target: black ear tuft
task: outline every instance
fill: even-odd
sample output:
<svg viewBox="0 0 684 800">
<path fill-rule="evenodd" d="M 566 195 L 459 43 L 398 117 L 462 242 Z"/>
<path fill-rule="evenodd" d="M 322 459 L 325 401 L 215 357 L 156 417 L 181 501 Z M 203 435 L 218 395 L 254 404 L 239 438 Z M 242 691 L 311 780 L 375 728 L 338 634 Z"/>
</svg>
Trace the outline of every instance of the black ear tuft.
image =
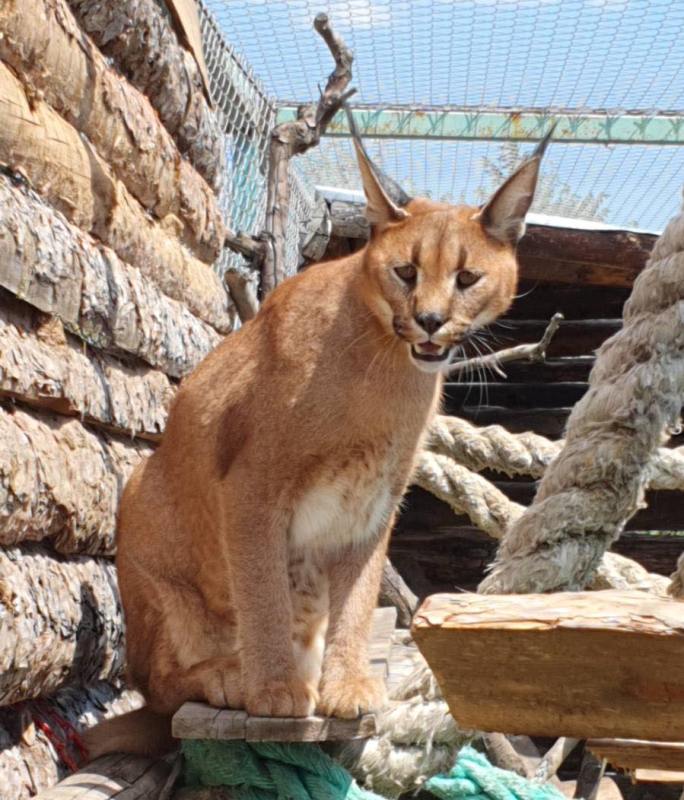
<svg viewBox="0 0 684 800">
<path fill-rule="evenodd" d="M 395 205 L 401 208 L 405 207 L 412 199 L 399 185 L 396 181 L 385 173 L 370 159 L 358 129 L 352 112 L 347 103 L 343 103 L 343 107 L 346 113 L 351 134 L 356 145 L 362 152 L 366 160 L 370 165 L 383 189 L 387 195 Z"/>
</svg>

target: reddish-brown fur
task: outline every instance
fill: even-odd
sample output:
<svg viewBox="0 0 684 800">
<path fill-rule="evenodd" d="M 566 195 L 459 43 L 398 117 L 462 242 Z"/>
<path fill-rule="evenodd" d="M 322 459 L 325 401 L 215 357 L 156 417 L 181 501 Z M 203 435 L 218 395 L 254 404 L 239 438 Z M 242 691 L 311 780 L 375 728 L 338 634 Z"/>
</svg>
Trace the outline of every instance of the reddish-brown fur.
<svg viewBox="0 0 684 800">
<path fill-rule="evenodd" d="M 117 566 L 127 625 L 127 651 L 130 680 L 144 692 L 150 714 L 171 715 L 186 699 L 245 709 L 252 714 L 297 716 L 319 711 L 348 718 L 382 703 L 383 686 L 368 674 L 366 646 L 394 511 L 406 487 L 423 430 L 440 401 L 441 365 L 421 362 L 420 347 L 454 346 L 473 328 L 505 312 L 514 295 L 517 271 L 513 241 L 496 237 L 490 211 L 414 200 L 401 210 L 386 196 L 370 165 L 359 152 L 374 233 L 367 247 L 355 255 L 309 268 L 275 289 L 256 318 L 219 345 L 180 386 L 160 448 L 135 470 L 124 492 L 119 517 Z M 120 720 L 96 729 L 89 739 L 94 754 L 117 748 L 141 751 L 153 749 L 150 738 Z M 446 321 L 430 339 L 414 318 L 421 312 L 441 314 Z M 409 262 L 418 269 L 415 286 L 404 284 L 393 269 Z M 481 276 L 474 285 L 459 290 L 454 276 L 465 269 Z"/>
</svg>

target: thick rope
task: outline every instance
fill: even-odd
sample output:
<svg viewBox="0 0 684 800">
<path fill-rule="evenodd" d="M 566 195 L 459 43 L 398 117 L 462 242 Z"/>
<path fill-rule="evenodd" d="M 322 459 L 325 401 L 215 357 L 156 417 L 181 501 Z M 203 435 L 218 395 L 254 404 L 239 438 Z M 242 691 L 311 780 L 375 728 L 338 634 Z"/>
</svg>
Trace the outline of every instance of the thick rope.
<svg viewBox="0 0 684 800">
<path fill-rule="evenodd" d="M 589 582 L 609 545 L 621 534 L 627 521 L 642 504 L 651 461 L 668 430 L 674 430 L 678 424 L 684 390 L 684 213 L 671 222 L 656 244 L 651 259 L 636 280 L 630 297 L 624 308 L 624 328 L 601 346 L 589 379 L 589 390 L 570 415 L 564 447 L 545 471 L 534 502 L 506 533 L 490 573 L 479 588 L 484 593 L 502 593 L 577 590 Z"/>
<path fill-rule="evenodd" d="M 677 568 L 671 577 L 671 583 L 668 589 L 668 593 L 674 597 L 684 599 L 684 551 L 678 560 Z"/>
<path fill-rule="evenodd" d="M 326 755 L 318 745 L 307 743 L 278 743 L 202 740 L 184 740 L 183 747 L 186 786 L 228 787 L 233 800 L 384 800 L 381 796 L 358 786 L 348 772 Z M 536 783 L 509 771 L 493 767 L 484 755 L 466 744 L 459 752 L 454 762 L 453 747 L 432 751 L 432 766 L 441 765 L 442 773 L 433 775 L 423 786 L 427 791 L 444 800 L 559 800 L 563 797 L 553 785 Z M 377 756 L 388 758 L 393 781 L 388 782 L 389 796 L 396 797 L 402 792 L 406 782 L 393 752 L 381 752 Z"/>
<path fill-rule="evenodd" d="M 427 445 L 429 450 L 450 457 L 459 464 L 478 473 L 486 469 L 512 476 L 524 475 L 540 479 L 548 466 L 561 451 L 564 442 L 550 440 L 533 432 L 511 433 L 501 426 L 495 425 L 480 428 L 460 418 L 440 415 L 431 423 Z M 652 490 L 684 490 L 684 446 L 675 449 L 659 448 L 649 464 L 648 486 Z"/>
</svg>

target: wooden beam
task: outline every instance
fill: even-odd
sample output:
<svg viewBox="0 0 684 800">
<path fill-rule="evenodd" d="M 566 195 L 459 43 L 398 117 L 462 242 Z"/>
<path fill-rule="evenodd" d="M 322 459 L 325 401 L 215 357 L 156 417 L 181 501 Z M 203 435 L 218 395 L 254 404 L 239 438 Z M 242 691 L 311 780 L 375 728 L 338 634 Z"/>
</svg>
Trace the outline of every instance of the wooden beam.
<svg viewBox="0 0 684 800">
<path fill-rule="evenodd" d="M 100 247 L 23 185 L 17 185 L 4 175 L 0 175 L 0 285 L 38 309 L 59 317 L 68 329 L 96 347 L 117 350 L 134 355 L 174 377 L 183 377 L 221 340 L 216 331 L 193 315 L 184 305 L 165 296 L 136 269 L 122 262 L 112 250 Z"/>
<path fill-rule="evenodd" d="M 337 741 L 371 737 L 375 732 L 375 714 L 365 714 L 353 720 L 314 716 L 303 718 L 254 717 L 243 711 L 227 709 L 219 710 L 203 703 L 186 703 L 174 714 L 172 726 L 173 736 L 182 739 L 218 739 L 222 740 L 243 739 L 249 741 Z M 372 673 L 387 679 L 390 649 L 397 616 L 394 608 L 375 609 L 369 651 Z"/>
<path fill-rule="evenodd" d="M 414 618 L 412 631 L 417 644 L 433 670 L 454 717 L 464 728 L 541 736 L 604 737 L 646 737 L 658 740 L 684 739 L 684 660 L 680 659 L 684 641 L 684 603 L 632 591 L 603 591 L 533 595 L 436 595 L 425 600 Z M 653 664 L 668 665 L 661 670 L 654 670 Z"/>
<path fill-rule="evenodd" d="M 94 761 L 38 795 L 36 800 L 122 800 L 140 800 L 144 798 L 156 798 L 167 780 L 171 771 L 171 763 L 167 760 L 117 753 L 104 756 Z"/>
<path fill-rule="evenodd" d="M 638 784 L 648 783 L 671 784 L 679 786 L 684 786 L 684 770 L 678 771 L 639 768 L 632 773 L 633 781 Z"/>
<path fill-rule="evenodd" d="M 684 771 L 684 742 L 663 741 L 659 742 L 640 739 L 589 739 L 586 746 L 598 757 L 606 760 L 617 769 L 633 771 L 640 768 Z"/>
</svg>

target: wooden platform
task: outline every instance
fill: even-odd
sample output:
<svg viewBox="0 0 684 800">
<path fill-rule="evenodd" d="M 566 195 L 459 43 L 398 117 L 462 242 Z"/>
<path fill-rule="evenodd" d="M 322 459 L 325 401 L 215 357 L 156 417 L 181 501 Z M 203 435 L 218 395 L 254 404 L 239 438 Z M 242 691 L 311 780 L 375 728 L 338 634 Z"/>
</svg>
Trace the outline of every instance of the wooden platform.
<svg viewBox="0 0 684 800">
<path fill-rule="evenodd" d="M 646 738 L 661 741 L 684 739 L 684 602 L 633 592 L 606 591 L 531 595 L 434 595 L 425 601 L 414 618 L 413 632 L 416 643 L 432 668 L 456 720 L 465 728 L 538 736 Z"/>
<path fill-rule="evenodd" d="M 367 714 L 351 720 L 314 716 L 303 718 L 288 718 L 254 717 L 240 710 L 217 709 L 203 703 L 185 703 L 174 716 L 172 726 L 173 736 L 182 739 L 219 739 L 223 740 L 240 739 L 248 741 L 332 741 L 367 738 L 376 733 L 374 714 Z M 369 651 L 372 673 L 387 679 L 390 651 L 397 613 L 394 608 L 380 608 L 374 612 L 373 629 Z"/>
</svg>

